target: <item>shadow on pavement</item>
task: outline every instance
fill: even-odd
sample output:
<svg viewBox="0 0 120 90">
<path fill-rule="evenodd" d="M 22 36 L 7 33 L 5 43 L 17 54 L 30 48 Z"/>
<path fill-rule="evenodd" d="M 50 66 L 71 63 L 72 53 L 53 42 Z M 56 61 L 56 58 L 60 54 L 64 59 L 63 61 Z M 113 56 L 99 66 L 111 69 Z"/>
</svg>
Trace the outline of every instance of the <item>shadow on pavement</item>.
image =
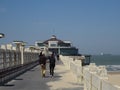
<svg viewBox="0 0 120 90">
<path fill-rule="evenodd" d="M 53 78 L 51 78 L 51 76 L 49 74 L 49 70 L 46 70 L 46 77 L 44 78 L 41 77 L 40 68 L 39 64 L 38 66 L 37 66 L 32 69 L 31 69 L 23 74 L 19 76 L 18 77 L 13 79 L 15 81 L 11 81 L 11 82 L 4 85 L 5 86 L 0 87 L 0 90 L 50 90 L 50 87 L 52 87 L 51 85 L 47 85 L 48 82 L 52 82 L 61 80 L 62 76 L 59 75 L 62 74 L 67 73 L 63 71 L 64 72 L 55 72 L 55 74 Z M 79 87 L 77 88 L 71 88 L 67 89 L 69 88 L 65 88 L 57 89 L 58 90 L 78 90 L 82 89 L 82 90 L 84 89 Z M 49 69 L 49 66 L 46 68 Z M 59 65 L 61 64 L 60 62 Z"/>
</svg>

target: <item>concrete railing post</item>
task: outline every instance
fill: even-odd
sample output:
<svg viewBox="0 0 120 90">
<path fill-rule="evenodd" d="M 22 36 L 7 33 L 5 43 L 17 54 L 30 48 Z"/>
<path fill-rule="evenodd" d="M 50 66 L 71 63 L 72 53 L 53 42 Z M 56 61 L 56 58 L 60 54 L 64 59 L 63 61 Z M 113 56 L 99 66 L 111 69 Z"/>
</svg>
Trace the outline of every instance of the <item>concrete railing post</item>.
<svg viewBox="0 0 120 90">
<path fill-rule="evenodd" d="M 14 41 L 13 43 L 17 44 L 16 45 L 16 51 L 21 52 L 21 63 L 23 66 L 24 62 L 24 52 L 25 42 L 21 41 Z"/>
</svg>

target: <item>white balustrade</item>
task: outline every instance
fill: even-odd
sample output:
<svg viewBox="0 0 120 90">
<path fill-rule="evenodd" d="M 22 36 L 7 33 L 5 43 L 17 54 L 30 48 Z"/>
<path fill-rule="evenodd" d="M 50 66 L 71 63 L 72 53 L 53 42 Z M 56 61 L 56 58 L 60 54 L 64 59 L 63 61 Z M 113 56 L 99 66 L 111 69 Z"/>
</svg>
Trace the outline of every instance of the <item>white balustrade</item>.
<svg viewBox="0 0 120 90">
<path fill-rule="evenodd" d="M 65 66 L 69 69 L 75 74 L 77 78 L 77 82 L 81 84 L 82 82 L 84 85 L 84 90 L 120 90 L 120 86 L 118 86 L 114 85 L 109 82 L 108 83 L 108 78 L 107 71 L 105 66 L 98 66 L 94 63 L 90 63 L 90 65 L 84 66 L 82 66 L 82 63 L 80 59 L 79 57 L 76 58 L 79 58 L 79 59 L 78 61 L 75 57 L 71 56 L 73 57 L 64 56 L 60 55 L 61 60 Z"/>
</svg>

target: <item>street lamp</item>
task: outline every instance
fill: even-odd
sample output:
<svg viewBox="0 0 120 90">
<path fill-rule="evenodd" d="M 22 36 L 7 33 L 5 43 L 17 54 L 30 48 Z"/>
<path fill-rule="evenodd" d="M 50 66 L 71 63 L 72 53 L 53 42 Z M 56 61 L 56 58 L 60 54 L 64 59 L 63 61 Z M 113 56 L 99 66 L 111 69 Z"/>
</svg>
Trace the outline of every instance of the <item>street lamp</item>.
<svg viewBox="0 0 120 90">
<path fill-rule="evenodd" d="M 2 33 L 0 33 L 0 38 L 2 38 L 6 36 Z"/>
<path fill-rule="evenodd" d="M 26 44 L 26 42 L 20 41 L 14 41 L 12 42 L 16 44 L 16 50 L 21 52 L 21 63 L 23 66 L 24 62 L 24 54 L 23 56 L 24 52 L 24 48 Z"/>
<path fill-rule="evenodd" d="M 21 51 L 21 48 L 23 41 L 13 41 L 14 44 L 16 44 L 16 49 L 17 51 Z"/>
</svg>

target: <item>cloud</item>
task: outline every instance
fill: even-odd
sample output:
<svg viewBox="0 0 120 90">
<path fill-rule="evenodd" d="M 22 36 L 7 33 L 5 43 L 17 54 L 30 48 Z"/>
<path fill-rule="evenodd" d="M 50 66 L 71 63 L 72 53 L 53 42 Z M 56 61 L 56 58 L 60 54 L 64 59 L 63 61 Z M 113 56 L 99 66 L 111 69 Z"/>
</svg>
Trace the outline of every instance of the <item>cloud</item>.
<svg viewBox="0 0 120 90">
<path fill-rule="evenodd" d="M 8 10 L 6 8 L 0 8 L 0 13 L 4 13 Z"/>
</svg>

